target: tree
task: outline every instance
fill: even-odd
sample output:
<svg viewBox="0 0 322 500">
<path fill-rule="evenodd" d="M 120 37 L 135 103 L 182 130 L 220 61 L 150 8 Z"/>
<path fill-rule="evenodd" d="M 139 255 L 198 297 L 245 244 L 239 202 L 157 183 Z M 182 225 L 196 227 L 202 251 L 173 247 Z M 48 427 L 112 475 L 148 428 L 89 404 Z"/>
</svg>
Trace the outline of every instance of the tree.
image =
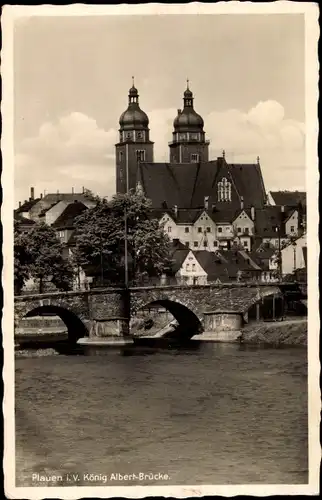
<svg viewBox="0 0 322 500">
<path fill-rule="evenodd" d="M 157 219 L 153 218 L 150 201 L 139 193 L 130 192 L 129 194 L 116 195 L 110 201 L 100 200 L 95 207 L 86 211 L 76 219 L 76 236 L 75 259 L 88 273 L 100 278 L 104 283 L 124 283 L 125 251 L 125 232 L 127 235 L 127 242 L 129 269 L 129 278 L 132 283 L 139 282 L 142 278 L 159 276 L 170 269 L 171 261 L 169 240 Z"/>
<path fill-rule="evenodd" d="M 45 284 L 50 282 L 60 290 L 70 290 L 73 276 L 73 268 L 69 261 L 63 258 L 63 252 L 64 246 L 57 237 L 53 228 L 43 223 L 39 223 L 34 226 L 28 234 L 27 242 L 28 264 L 28 275 L 38 282 L 39 286 L 39 293 L 43 293 Z"/>
<path fill-rule="evenodd" d="M 26 235 L 20 229 L 18 222 L 15 219 L 14 224 L 14 290 L 15 294 L 20 294 L 22 289 L 29 276 L 29 272 L 30 258 L 27 246 L 28 240 Z"/>
</svg>

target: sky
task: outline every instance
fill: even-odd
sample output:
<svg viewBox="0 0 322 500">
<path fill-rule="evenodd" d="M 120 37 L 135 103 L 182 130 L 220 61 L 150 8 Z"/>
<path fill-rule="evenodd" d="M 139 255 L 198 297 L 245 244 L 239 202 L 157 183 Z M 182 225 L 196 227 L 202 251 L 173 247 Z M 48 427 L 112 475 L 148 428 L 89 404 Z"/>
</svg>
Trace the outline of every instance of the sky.
<svg viewBox="0 0 322 500">
<path fill-rule="evenodd" d="M 15 192 L 16 202 L 29 197 L 30 187 L 34 185 L 37 197 L 41 192 L 62 192 L 79 191 L 83 186 L 101 195 L 110 196 L 115 193 L 115 144 L 118 139 L 118 119 L 126 107 L 133 74 L 140 97 L 140 105 L 150 118 L 150 139 L 155 142 L 155 161 L 168 161 L 168 143 L 172 138 L 172 125 L 178 109 L 182 107 L 182 99 L 188 77 L 195 99 L 195 109 L 204 119 L 206 136 L 211 141 L 209 158 L 214 159 L 225 149 L 227 162 L 255 162 L 259 155 L 266 189 L 305 189 L 305 109 L 304 18 L 302 14 L 218 15 L 203 15 L 23 17 L 15 22 L 14 35 L 14 116 Z"/>
</svg>

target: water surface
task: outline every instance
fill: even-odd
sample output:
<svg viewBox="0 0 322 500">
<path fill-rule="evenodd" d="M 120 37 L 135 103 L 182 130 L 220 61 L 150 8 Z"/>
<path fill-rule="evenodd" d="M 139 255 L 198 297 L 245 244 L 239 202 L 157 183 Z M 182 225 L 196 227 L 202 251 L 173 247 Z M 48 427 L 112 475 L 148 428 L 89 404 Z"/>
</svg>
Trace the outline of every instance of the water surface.
<svg viewBox="0 0 322 500">
<path fill-rule="evenodd" d="M 196 349 L 134 349 L 122 354 L 117 350 L 110 350 L 103 356 L 59 356 L 16 359 L 16 486 L 44 486 L 32 474 L 38 474 L 50 479 L 53 474 L 61 475 L 60 483 L 48 482 L 47 485 L 100 485 L 119 486 L 127 484 L 243 484 L 251 483 L 284 484 L 305 484 L 308 480 L 307 397 L 307 362 L 305 349 L 250 349 L 239 345 L 203 343 Z M 157 473 L 168 474 L 168 479 L 148 479 L 144 481 L 133 478 L 120 482 L 111 474 Z"/>
</svg>

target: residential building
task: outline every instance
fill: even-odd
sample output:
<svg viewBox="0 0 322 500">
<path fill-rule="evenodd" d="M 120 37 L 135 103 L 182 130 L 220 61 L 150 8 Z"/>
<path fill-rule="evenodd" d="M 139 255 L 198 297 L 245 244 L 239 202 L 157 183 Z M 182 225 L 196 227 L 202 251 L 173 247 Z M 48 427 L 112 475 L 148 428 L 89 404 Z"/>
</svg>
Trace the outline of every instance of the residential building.
<svg viewBox="0 0 322 500">
<path fill-rule="evenodd" d="M 282 274 L 284 275 L 291 274 L 298 270 L 307 268 L 307 237 L 306 233 L 301 236 L 288 243 L 281 251 L 281 258 Z"/>
</svg>

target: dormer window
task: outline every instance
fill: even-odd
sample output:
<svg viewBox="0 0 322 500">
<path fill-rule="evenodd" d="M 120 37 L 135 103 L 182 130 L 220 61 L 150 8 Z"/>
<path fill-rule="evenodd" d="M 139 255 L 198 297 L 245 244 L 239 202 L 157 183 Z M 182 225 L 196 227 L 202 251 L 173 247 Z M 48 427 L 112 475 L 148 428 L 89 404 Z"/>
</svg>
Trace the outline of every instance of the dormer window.
<svg viewBox="0 0 322 500">
<path fill-rule="evenodd" d="M 193 162 L 198 163 L 199 161 L 199 154 L 191 154 L 191 162 Z"/>
<path fill-rule="evenodd" d="M 231 200 L 231 184 L 226 178 L 222 178 L 222 179 L 218 184 L 218 201 L 223 202 L 227 201 L 230 202 Z"/>
</svg>

